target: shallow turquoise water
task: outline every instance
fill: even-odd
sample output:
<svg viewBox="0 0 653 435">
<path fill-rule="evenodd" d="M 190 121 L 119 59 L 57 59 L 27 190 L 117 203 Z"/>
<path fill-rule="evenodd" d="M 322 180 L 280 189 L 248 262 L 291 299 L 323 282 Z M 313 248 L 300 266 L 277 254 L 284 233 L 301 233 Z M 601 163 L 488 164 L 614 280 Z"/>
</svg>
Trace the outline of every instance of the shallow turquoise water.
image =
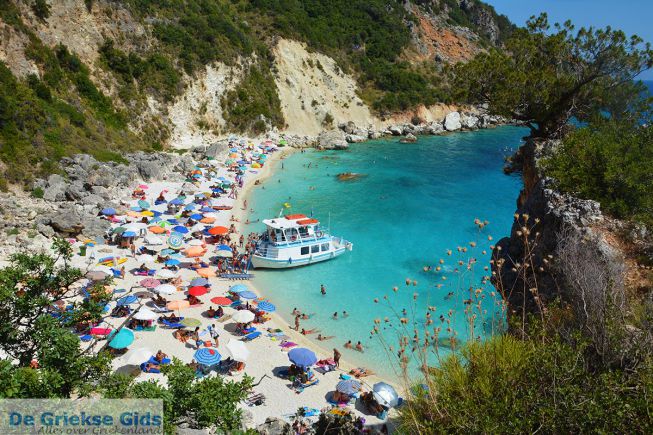
<svg viewBox="0 0 653 435">
<path fill-rule="evenodd" d="M 297 153 L 278 163 L 273 176 L 253 191 L 249 205 L 253 210 L 250 221 L 278 215 L 285 201 L 293 206 L 287 212 L 313 214 L 326 226 L 330 218 L 331 234 L 342 236 L 354 243 L 353 251 L 333 260 L 301 268 L 278 271 L 255 270 L 255 285 L 276 304 L 280 315 L 291 323 L 294 306 L 307 313 L 316 313 L 308 320 L 302 320 L 302 328 L 320 328 L 323 334 L 336 337 L 319 344 L 328 349 L 338 346 L 346 359 L 368 366 L 381 373 L 389 374 L 388 356 L 378 338 L 369 338 L 374 320 L 389 317 L 393 328 L 381 321 L 385 339 L 394 346 L 397 340 L 395 330 L 399 325 L 393 314 L 406 308 L 411 315 L 414 293 L 418 294 L 415 304 L 419 331 L 423 329 L 427 306 L 437 306 L 430 329 L 441 324 L 440 314 L 449 319 L 459 338 L 467 338 L 469 329 L 464 312 L 469 285 L 479 286 L 484 266 L 489 266 L 489 234 L 497 239 L 509 233 L 520 183 L 519 177 L 503 175 L 504 158 L 518 147 L 527 129 L 512 127 L 502 127 L 497 129 L 435 137 L 420 137 L 418 144 L 400 144 L 394 139 L 354 145 L 346 152 L 338 151 Z M 488 287 L 475 323 L 474 336 L 483 336 L 493 329 L 490 321 L 482 322 L 496 316 L 498 302 L 490 296 Z M 365 347 L 365 353 L 342 349 L 346 340 L 361 341 Z M 336 174 L 353 171 L 364 175 L 355 181 L 338 181 Z M 424 272 L 423 266 L 438 266 L 440 258 L 446 260 L 441 271 Z M 460 255 L 464 266 L 456 264 L 458 246 L 467 246 L 471 251 Z M 347 318 L 331 319 L 332 313 L 345 310 L 350 314 Z M 489 225 L 480 230 L 474 223 L 475 218 L 489 221 Z M 464 271 L 469 258 L 477 259 L 472 271 Z M 263 230 L 263 224 L 250 224 L 249 231 Z M 418 281 L 418 286 L 405 286 L 406 278 Z M 327 287 L 327 296 L 320 295 L 320 283 Z M 470 241 L 478 242 L 476 249 L 469 246 Z M 447 256 L 447 249 L 454 249 L 454 255 Z"/>
</svg>

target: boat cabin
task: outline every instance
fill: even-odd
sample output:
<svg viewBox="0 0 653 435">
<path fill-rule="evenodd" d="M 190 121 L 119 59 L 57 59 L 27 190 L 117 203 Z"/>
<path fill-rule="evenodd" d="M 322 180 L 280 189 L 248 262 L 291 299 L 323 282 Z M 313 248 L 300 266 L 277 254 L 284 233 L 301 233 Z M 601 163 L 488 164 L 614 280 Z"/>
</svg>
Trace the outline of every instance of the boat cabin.
<svg viewBox="0 0 653 435">
<path fill-rule="evenodd" d="M 273 219 L 263 220 L 267 228 L 265 235 L 267 240 L 276 245 L 306 242 L 318 240 L 324 236 L 323 232 L 319 229 L 319 220 L 310 218 L 302 214 L 293 214 Z"/>
</svg>

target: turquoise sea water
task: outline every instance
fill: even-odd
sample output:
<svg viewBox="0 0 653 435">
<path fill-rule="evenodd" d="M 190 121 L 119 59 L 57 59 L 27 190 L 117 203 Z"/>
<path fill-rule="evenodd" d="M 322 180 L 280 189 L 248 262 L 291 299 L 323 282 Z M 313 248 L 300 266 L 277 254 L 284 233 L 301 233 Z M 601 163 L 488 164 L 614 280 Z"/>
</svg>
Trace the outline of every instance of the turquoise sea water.
<svg viewBox="0 0 653 435">
<path fill-rule="evenodd" d="M 338 346 L 346 359 L 362 364 L 386 375 L 391 372 L 386 352 L 377 338 L 369 338 L 375 320 L 389 317 L 393 328 L 381 321 L 381 327 L 388 342 L 396 346 L 397 336 L 393 329 L 400 325 L 392 314 L 406 308 L 410 314 L 416 292 L 416 316 L 420 321 L 418 329 L 423 329 L 427 306 L 436 306 L 431 327 L 442 324 L 439 315 L 449 318 L 460 339 L 468 336 L 464 312 L 469 284 L 478 285 L 489 260 L 490 235 L 497 239 L 509 233 L 521 181 L 517 176 L 505 176 L 502 171 L 504 159 L 518 147 L 527 129 L 514 127 L 502 127 L 497 129 L 435 137 L 421 136 L 417 144 L 401 144 L 395 139 L 352 145 L 349 151 L 334 151 L 297 153 L 278 163 L 273 176 L 253 191 L 249 204 L 254 210 L 248 218 L 254 220 L 277 216 L 286 201 L 292 205 L 285 212 L 312 214 L 326 226 L 330 221 L 331 234 L 345 237 L 354 243 L 353 251 L 333 260 L 301 268 L 278 271 L 255 270 L 255 284 L 263 294 L 276 304 L 280 315 L 292 324 L 294 307 L 314 315 L 300 324 L 304 329 L 319 328 L 324 335 L 336 337 L 318 344 L 328 349 Z M 489 297 L 489 287 L 474 332 L 474 336 L 482 336 L 492 329 L 490 321 L 484 326 L 481 317 L 492 318 L 498 302 Z M 365 348 L 364 353 L 342 349 L 346 340 L 361 341 Z M 335 175 L 344 172 L 361 173 L 362 177 L 353 181 L 339 181 Z M 470 251 L 459 256 L 466 262 L 462 266 L 456 264 L 458 246 L 467 246 Z M 424 266 L 438 266 L 440 258 L 446 260 L 440 271 L 423 271 Z M 462 273 L 471 257 L 477 260 L 472 272 Z M 473 223 L 476 218 L 489 221 L 489 225 L 481 230 Z M 349 317 L 332 320 L 332 313 L 348 311 Z M 246 227 L 250 231 L 263 231 L 263 224 L 255 223 Z M 417 281 L 418 286 L 405 286 L 406 277 Z M 327 296 L 320 295 L 321 283 L 327 287 Z M 447 255 L 448 248 L 455 250 L 452 256 Z M 468 244 L 473 241 L 477 243 L 476 249 Z"/>
</svg>

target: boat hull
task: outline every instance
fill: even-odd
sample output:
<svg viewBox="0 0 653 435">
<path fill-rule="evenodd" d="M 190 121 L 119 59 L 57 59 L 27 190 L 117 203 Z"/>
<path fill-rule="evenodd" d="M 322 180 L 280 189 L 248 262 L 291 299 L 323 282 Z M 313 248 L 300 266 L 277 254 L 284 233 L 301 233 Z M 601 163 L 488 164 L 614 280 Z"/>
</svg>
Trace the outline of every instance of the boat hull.
<svg viewBox="0 0 653 435">
<path fill-rule="evenodd" d="M 345 253 L 348 249 L 343 246 L 328 252 L 313 255 L 295 259 L 291 258 L 287 259 L 277 259 L 264 257 L 256 255 L 252 255 L 252 264 L 254 268 L 263 268 L 280 269 L 298 267 L 325 261 L 335 258 Z"/>
</svg>

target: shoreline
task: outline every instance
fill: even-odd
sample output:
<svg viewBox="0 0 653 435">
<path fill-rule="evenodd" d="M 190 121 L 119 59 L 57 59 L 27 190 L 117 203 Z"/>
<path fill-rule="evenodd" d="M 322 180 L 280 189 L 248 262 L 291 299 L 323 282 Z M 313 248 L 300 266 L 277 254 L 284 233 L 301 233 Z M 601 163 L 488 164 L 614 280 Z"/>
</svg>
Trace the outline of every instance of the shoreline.
<svg viewBox="0 0 653 435">
<path fill-rule="evenodd" d="M 298 152 L 298 148 L 289 148 L 288 152 L 282 151 L 275 153 L 271 159 L 266 164 L 258 175 L 258 177 L 253 177 L 246 183 L 234 204 L 234 208 L 238 206 L 237 210 L 232 216 L 238 220 L 235 224 L 238 233 L 245 235 L 251 232 L 246 230 L 247 226 L 244 221 L 249 214 L 249 209 L 243 209 L 242 206 L 245 200 L 250 202 L 252 190 L 256 186 L 255 182 L 259 180 L 259 185 L 263 185 L 267 180 L 275 174 L 276 166 L 281 160 Z M 330 348 L 325 347 L 322 343 L 307 337 L 294 330 L 291 324 L 282 317 L 278 312 L 270 313 L 271 321 L 275 326 L 283 329 L 285 334 L 288 329 L 287 335 L 300 346 L 305 347 L 320 353 L 328 355 L 328 359 L 333 357 L 333 348 L 339 347 L 335 345 Z M 403 388 L 395 382 L 381 377 L 376 373 L 358 380 L 363 384 L 367 384 L 370 388 L 375 383 L 383 381 L 392 385 L 403 393 Z M 343 352 L 341 352 L 340 367 L 335 370 L 347 374 L 350 370 L 361 366 L 353 363 L 345 357 Z M 260 289 L 250 280 L 248 284 L 252 291 L 259 296 L 264 296 Z"/>
</svg>

